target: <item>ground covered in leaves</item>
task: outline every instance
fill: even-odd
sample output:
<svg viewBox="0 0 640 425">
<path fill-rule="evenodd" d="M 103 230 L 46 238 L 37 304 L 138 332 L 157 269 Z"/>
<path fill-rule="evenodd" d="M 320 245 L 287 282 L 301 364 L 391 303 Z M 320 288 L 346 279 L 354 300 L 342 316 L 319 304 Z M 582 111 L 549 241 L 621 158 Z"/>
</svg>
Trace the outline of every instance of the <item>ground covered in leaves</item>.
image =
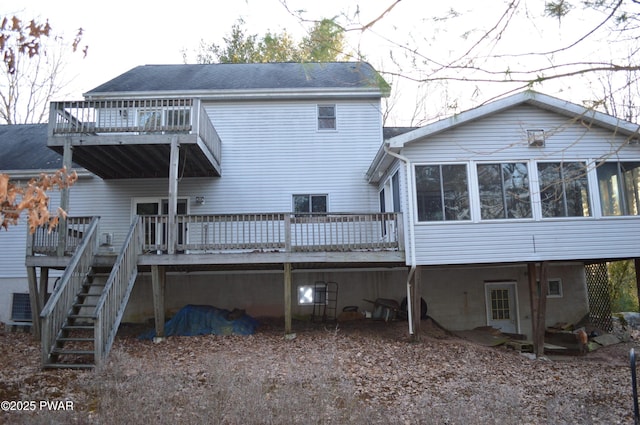
<svg viewBox="0 0 640 425">
<path fill-rule="evenodd" d="M 85 423 L 110 424 L 452 424 L 628 424 L 634 423 L 629 357 L 629 349 L 638 345 L 633 341 L 605 347 L 583 356 L 565 356 L 533 360 L 505 347 L 487 347 L 450 335 L 427 320 L 422 322 L 423 337 L 417 342 L 409 341 L 406 322 L 381 322 L 363 321 L 334 324 L 294 323 L 295 338 L 285 338 L 281 322 L 264 322 L 254 336 L 224 336 L 172 337 L 159 344 L 137 338 L 146 328 L 122 326 L 106 365 L 93 371 L 40 369 L 40 346 L 27 334 L 0 328 L 0 399 L 24 410 L 0 411 L 0 423 L 15 424 Z"/>
</svg>

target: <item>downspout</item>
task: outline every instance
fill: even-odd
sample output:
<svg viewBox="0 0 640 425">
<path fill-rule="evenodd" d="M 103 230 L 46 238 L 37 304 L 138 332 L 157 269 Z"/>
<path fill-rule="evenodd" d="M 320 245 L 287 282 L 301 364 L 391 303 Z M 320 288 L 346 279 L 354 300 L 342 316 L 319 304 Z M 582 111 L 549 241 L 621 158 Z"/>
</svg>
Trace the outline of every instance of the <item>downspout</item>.
<svg viewBox="0 0 640 425">
<path fill-rule="evenodd" d="M 415 248 L 414 225 L 413 190 L 413 181 L 411 174 L 410 160 L 406 157 L 397 153 L 390 151 L 386 142 L 383 146 L 385 153 L 400 160 L 405 163 L 407 180 L 407 188 L 408 194 L 407 198 L 408 202 L 409 242 L 410 255 L 409 262 L 410 270 L 407 279 L 407 308 L 409 331 L 410 335 L 414 335 L 413 312 L 411 294 L 411 279 L 412 279 L 416 269 Z"/>
</svg>

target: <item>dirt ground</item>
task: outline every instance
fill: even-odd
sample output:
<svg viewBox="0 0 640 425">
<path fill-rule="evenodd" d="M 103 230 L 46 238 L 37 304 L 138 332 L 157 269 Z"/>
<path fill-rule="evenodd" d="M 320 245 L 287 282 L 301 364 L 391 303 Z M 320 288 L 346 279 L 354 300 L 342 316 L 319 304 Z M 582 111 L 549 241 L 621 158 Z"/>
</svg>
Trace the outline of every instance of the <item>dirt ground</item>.
<svg viewBox="0 0 640 425">
<path fill-rule="evenodd" d="M 336 324 L 294 323 L 295 338 L 285 338 L 281 321 L 262 321 L 255 335 L 247 336 L 225 336 L 171 337 L 158 344 L 136 338 L 148 328 L 130 325 L 122 326 L 106 365 L 95 370 L 40 370 L 40 345 L 28 334 L 0 328 L 0 401 L 6 401 L 0 413 L 0 423 L 186 423 L 257 424 L 306 423 L 490 424 L 633 424 L 633 407 L 629 351 L 640 346 L 636 340 L 604 347 L 582 356 L 556 356 L 534 360 L 504 346 L 488 347 L 447 333 L 428 319 L 422 322 L 422 337 L 416 342 L 408 339 L 406 322 L 355 321 Z"/>
</svg>

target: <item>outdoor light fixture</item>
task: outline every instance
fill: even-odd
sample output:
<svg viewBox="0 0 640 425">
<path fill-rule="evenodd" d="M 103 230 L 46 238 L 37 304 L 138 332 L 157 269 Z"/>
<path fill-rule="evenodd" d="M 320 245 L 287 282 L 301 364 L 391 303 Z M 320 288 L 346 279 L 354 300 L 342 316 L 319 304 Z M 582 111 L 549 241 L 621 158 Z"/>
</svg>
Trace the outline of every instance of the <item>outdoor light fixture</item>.
<svg viewBox="0 0 640 425">
<path fill-rule="evenodd" d="M 196 196 L 195 201 L 197 205 L 203 205 L 205 204 L 205 200 L 204 196 Z"/>
</svg>

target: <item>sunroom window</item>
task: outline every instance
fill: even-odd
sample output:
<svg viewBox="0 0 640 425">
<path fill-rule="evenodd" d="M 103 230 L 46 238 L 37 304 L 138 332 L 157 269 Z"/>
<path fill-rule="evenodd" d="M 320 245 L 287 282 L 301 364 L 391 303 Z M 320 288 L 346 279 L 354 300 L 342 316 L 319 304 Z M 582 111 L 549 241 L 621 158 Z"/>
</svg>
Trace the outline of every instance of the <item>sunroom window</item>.
<svg viewBox="0 0 640 425">
<path fill-rule="evenodd" d="M 470 216 L 469 189 L 468 185 L 467 166 L 463 164 L 440 165 L 424 165 L 416 166 L 416 188 L 418 215 L 418 221 L 446 221 L 469 220 Z"/>
<path fill-rule="evenodd" d="M 537 163 L 542 211 L 542 217 L 569 217 L 590 216 L 589 193 L 586 163 L 579 162 L 568 162 L 556 163 Z"/>
<path fill-rule="evenodd" d="M 598 165 L 597 170 L 598 181 L 602 214 L 605 216 L 640 215 L 640 162 L 606 162 Z"/>
<path fill-rule="evenodd" d="M 529 176 L 527 164 L 523 162 L 517 163 L 478 164 L 477 169 L 481 215 L 481 219 L 509 219 L 528 218 L 532 217 L 531 199 L 529 185 Z"/>
</svg>

